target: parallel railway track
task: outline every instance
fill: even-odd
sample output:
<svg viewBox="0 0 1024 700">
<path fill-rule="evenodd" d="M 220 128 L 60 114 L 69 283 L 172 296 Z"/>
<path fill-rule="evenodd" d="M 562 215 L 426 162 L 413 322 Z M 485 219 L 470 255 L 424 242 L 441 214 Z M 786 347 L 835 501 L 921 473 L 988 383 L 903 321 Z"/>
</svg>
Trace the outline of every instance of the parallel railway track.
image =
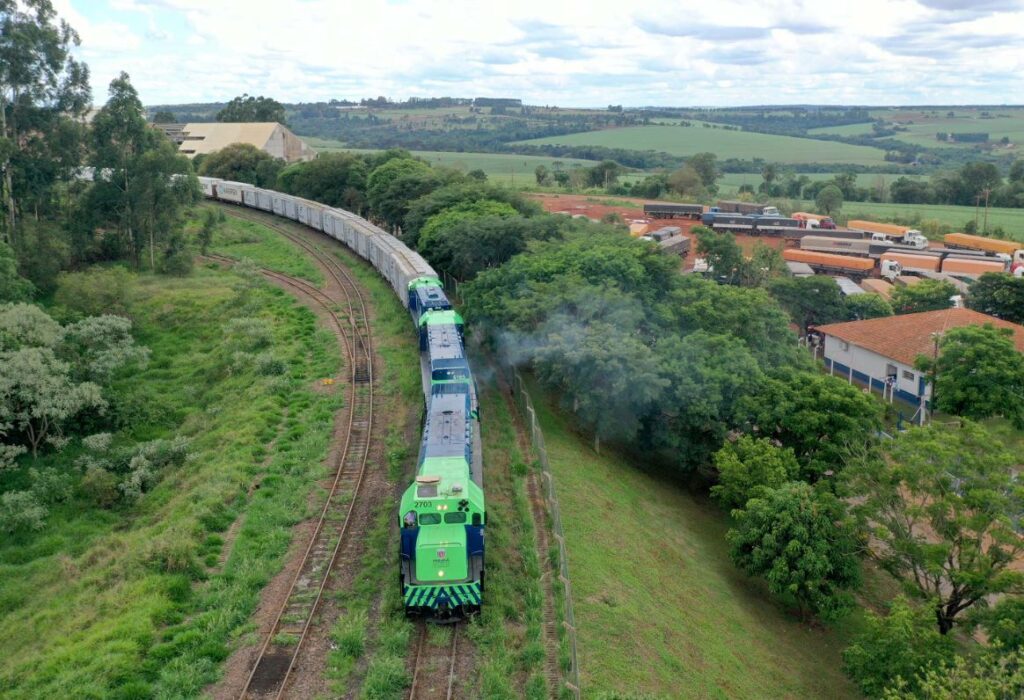
<svg viewBox="0 0 1024 700">
<path fill-rule="evenodd" d="M 349 534 L 366 475 L 374 421 L 373 404 L 374 400 L 372 338 L 365 299 L 347 270 L 338 260 L 301 236 L 269 220 L 225 207 L 229 215 L 259 223 L 278 232 L 308 252 L 324 267 L 344 298 L 347 313 L 338 314 L 335 299 L 309 282 L 264 268 L 263 275 L 295 290 L 323 308 L 331 322 L 344 338 L 349 362 L 348 422 L 344 444 L 335 463 L 332 484 L 301 562 L 290 584 L 288 595 L 260 649 L 239 698 L 280 698 L 284 697 L 340 553 L 358 545 Z M 214 260 L 233 263 L 237 261 L 219 256 L 207 256 Z"/>
</svg>

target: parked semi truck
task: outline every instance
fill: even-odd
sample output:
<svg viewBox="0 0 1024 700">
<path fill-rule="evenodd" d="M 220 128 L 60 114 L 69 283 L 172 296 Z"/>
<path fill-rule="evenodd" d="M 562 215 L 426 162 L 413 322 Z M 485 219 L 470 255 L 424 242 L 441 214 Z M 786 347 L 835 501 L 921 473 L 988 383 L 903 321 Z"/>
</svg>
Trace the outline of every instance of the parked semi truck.
<svg viewBox="0 0 1024 700">
<path fill-rule="evenodd" d="M 872 239 L 879 242 L 890 241 L 897 245 L 919 249 L 924 249 L 928 247 L 928 240 L 919 230 L 904 226 L 860 220 L 852 220 L 847 223 L 847 228 L 869 235 Z"/>
<path fill-rule="evenodd" d="M 746 214 L 751 215 L 780 216 L 780 212 L 776 207 L 765 205 L 761 203 L 745 202 L 725 200 L 721 200 L 717 203 L 717 207 L 712 207 L 711 211 L 716 212 Z"/>
<path fill-rule="evenodd" d="M 643 210 L 645 215 L 651 218 L 657 219 L 672 218 L 681 218 L 700 219 L 704 211 L 704 206 L 700 204 L 688 204 L 662 203 L 650 203 L 644 204 Z"/>
<path fill-rule="evenodd" d="M 876 261 L 870 258 L 826 253 L 796 249 L 787 249 L 781 252 L 785 261 L 804 262 L 817 271 L 844 275 L 857 279 L 870 276 L 876 270 Z M 890 279 L 895 279 L 903 270 L 895 260 L 881 263 L 879 270 L 881 276 Z"/>
<path fill-rule="evenodd" d="M 801 250 L 807 250 L 832 253 L 850 254 L 864 256 L 879 256 L 893 247 L 886 243 L 881 243 L 868 239 L 853 239 L 828 236 L 807 235 L 800 239 L 799 245 Z"/>
<path fill-rule="evenodd" d="M 807 212 L 794 212 L 791 218 L 795 219 L 800 222 L 801 228 L 831 230 L 837 229 L 837 225 L 831 217 Z"/>
<path fill-rule="evenodd" d="M 993 257 L 963 256 L 947 253 L 908 253 L 891 250 L 880 257 L 882 262 L 891 261 L 898 262 L 905 271 L 919 273 L 940 273 L 974 279 L 988 272 L 1005 273 L 1008 268 L 1008 262 L 1004 259 Z"/>
<path fill-rule="evenodd" d="M 1024 245 L 1015 241 L 1011 241 L 961 233 L 952 233 L 944 236 L 944 242 L 948 247 L 982 251 L 1001 256 L 1010 261 L 1013 269 L 1020 269 L 1024 264 Z"/>
</svg>

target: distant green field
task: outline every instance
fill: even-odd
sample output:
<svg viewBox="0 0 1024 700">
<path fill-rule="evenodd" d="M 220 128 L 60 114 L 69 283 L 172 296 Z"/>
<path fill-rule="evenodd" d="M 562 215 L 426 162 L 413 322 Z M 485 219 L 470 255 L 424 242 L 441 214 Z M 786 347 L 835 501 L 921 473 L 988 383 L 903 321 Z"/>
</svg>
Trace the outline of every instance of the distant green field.
<svg viewBox="0 0 1024 700">
<path fill-rule="evenodd" d="M 852 136 L 872 133 L 872 122 L 861 123 L 838 126 L 822 127 L 809 129 L 807 133 L 812 134 L 831 134 L 843 136 Z"/>
<path fill-rule="evenodd" d="M 535 183 L 534 171 L 538 165 L 543 165 L 551 170 L 558 168 L 569 170 L 597 165 L 596 161 L 581 159 L 501 154 L 428 151 L 414 151 L 413 154 L 428 161 L 433 165 L 452 167 L 465 172 L 476 169 L 484 170 L 490 180 L 512 184 L 528 184 Z M 342 151 L 367 152 L 366 150 L 347 148 L 340 142 L 316 138 L 304 138 L 310 145 L 322 152 Z"/>
<path fill-rule="evenodd" d="M 846 163 L 870 165 L 884 164 L 884 151 L 876 148 L 802 138 L 703 127 L 640 126 L 585 132 L 531 140 L 522 143 L 538 144 L 590 145 L 639 150 L 657 150 L 683 156 L 705 151 L 714 152 L 720 159 L 735 158 L 748 159 L 759 158 L 778 163 Z"/>
<path fill-rule="evenodd" d="M 975 220 L 975 207 L 946 205 L 931 205 L 847 202 L 842 206 L 840 221 L 852 218 L 877 217 L 913 217 L 916 213 L 923 220 L 935 220 L 958 229 L 963 227 L 966 222 Z M 988 226 L 990 230 L 996 226 L 1001 226 L 1011 238 L 1024 241 L 1024 209 L 990 208 L 988 212 Z M 984 209 L 978 215 L 978 225 L 980 230 L 984 216 Z M 813 206 L 812 202 L 802 202 L 800 206 Z"/>
<path fill-rule="evenodd" d="M 730 561 L 724 534 L 730 523 L 726 513 L 703 498 L 695 497 L 678 484 L 649 475 L 626 458 L 605 450 L 598 454 L 537 391 L 535 407 L 542 425 L 564 524 L 579 641 L 579 665 L 584 698 L 623 692 L 635 697 L 706 698 L 851 698 L 859 696 L 842 672 L 840 653 L 845 636 L 858 625 L 857 615 L 833 630 L 803 623 L 779 609 L 766 594 L 763 584 L 742 574 Z"/>
<path fill-rule="evenodd" d="M 929 111 L 917 110 L 872 110 L 872 116 L 900 123 L 909 129 L 896 135 L 896 139 L 928 147 L 950 147 L 968 148 L 972 145 L 944 142 L 936 139 L 936 132 L 987 132 L 991 141 L 998 141 L 1005 136 L 1013 143 L 1018 145 L 1014 152 L 1019 152 L 1024 141 L 1024 109 L 993 106 L 982 108 L 970 108 L 938 109 Z M 987 112 L 989 116 L 983 117 L 981 112 Z M 954 113 L 953 117 L 947 116 L 950 111 Z"/>
</svg>

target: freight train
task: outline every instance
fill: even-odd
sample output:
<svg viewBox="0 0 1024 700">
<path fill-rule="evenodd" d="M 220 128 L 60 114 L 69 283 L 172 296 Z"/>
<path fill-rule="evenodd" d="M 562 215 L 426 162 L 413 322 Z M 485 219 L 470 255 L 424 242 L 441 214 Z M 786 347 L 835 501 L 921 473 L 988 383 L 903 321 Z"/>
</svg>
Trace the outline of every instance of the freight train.
<svg viewBox="0 0 1024 700">
<path fill-rule="evenodd" d="M 343 243 L 376 268 L 409 311 L 419 336 L 426 414 L 415 479 L 403 494 L 397 518 L 400 531 L 398 579 L 407 614 L 454 620 L 480 611 L 483 600 L 485 572 L 484 557 L 484 533 L 486 519 L 476 386 L 464 350 L 462 320 L 449 302 L 437 274 L 421 256 L 385 231 L 351 212 L 243 183 L 199 177 L 203 193 L 208 198 L 271 213 L 302 223 Z"/>
</svg>

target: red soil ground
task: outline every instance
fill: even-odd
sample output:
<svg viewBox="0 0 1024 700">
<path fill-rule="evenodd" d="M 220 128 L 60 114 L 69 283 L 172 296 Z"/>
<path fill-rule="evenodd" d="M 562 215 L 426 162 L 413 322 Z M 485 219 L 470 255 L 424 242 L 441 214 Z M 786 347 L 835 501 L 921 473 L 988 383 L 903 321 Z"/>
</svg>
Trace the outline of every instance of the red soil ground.
<svg viewBox="0 0 1024 700">
<path fill-rule="evenodd" d="M 648 224 L 652 230 L 662 226 L 679 226 L 684 234 L 688 234 L 691 228 L 701 223 L 697 221 L 688 219 L 653 219 L 643 216 L 643 204 L 649 200 L 630 198 L 608 198 L 590 195 L 560 194 L 547 194 L 533 193 L 526 196 L 536 201 L 549 213 L 559 213 L 574 216 L 583 216 L 598 222 L 606 215 L 614 213 L 622 217 L 626 223 L 642 222 Z M 756 242 L 760 241 L 773 248 L 782 249 L 786 247 L 786 241 L 780 238 L 735 234 L 735 240 L 747 256 L 751 255 Z M 692 268 L 695 252 L 691 252 L 684 264 L 684 269 Z"/>
</svg>

